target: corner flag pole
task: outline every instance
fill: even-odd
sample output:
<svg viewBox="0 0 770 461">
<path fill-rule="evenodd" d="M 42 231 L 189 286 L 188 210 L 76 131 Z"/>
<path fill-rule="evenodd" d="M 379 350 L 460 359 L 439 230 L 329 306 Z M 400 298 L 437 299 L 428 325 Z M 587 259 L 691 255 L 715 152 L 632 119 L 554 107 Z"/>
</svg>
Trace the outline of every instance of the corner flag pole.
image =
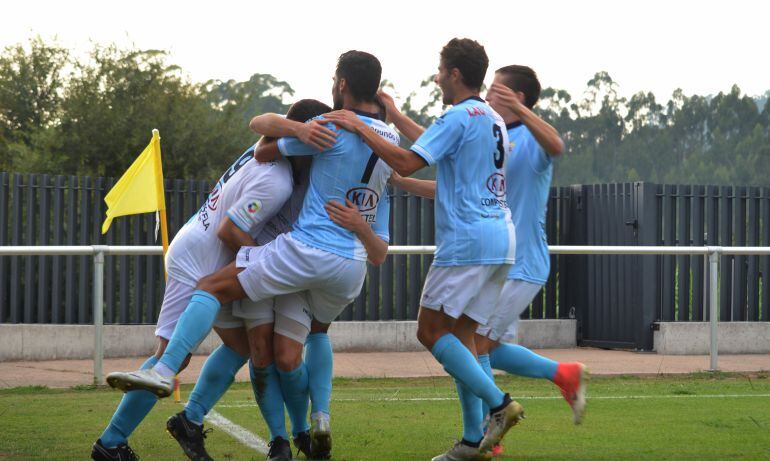
<svg viewBox="0 0 770 461">
<path fill-rule="evenodd" d="M 165 207 L 165 198 L 164 181 L 162 173 L 160 142 L 159 131 L 153 128 L 153 140 L 157 154 L 155 157 L 156 165 L 156 171 L 159 172 L 159 176 L 156 180 L 156 190 L 158 203 L 164 204 L 158 209 L 158 218 L 160 225 L 161 237 L 163 252 L 164 269 L 166 281 L 168 280 L 168 273 L 165 264 L 165 258 L 169 247 L 167 219 Z M 174 376 L 174 384 L 173 397 L 175 402 L 181 402 L 180 380 L 178 374 Z"/>
</svg>

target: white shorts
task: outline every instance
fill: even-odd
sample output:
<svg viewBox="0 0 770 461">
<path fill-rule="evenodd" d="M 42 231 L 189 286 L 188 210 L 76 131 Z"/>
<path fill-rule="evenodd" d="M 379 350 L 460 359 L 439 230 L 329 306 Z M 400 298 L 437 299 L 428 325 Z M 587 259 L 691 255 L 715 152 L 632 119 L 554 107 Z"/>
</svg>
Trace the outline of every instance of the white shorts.
<svg viewBox="0 0 770 461">
<path fill-rule="evenodd" d="M 489 318 L 494 311 L 511 265 L 504 264 L 500 265 L 439 266 L 431 266 L 427 275 L 422 293 L 421 306 L 434 310 L 442 310 L 448 315 L 456 319 L 463 315 L 468 317 L 482 325 L 486 324 Z"/>
<path fill-rule="evenodd" d="M 257 302 L 252 301 L 246 298 L 221 307 L 214 322 L 214 326 L 223 329 L 242 328 L 249 330 L 262 324 L 273 323 L 274 319 L 274 299 L 268 299 Z"/>
<path fill-rule="evenodd" d="M 192 295 L 196 288 L 171 277 L 167 278 L 164 295 L 161 308 L 156 325 L 155 335 L 170 340 L 178 320 L 190 302 Z"/>
<path fill-rule="evenodd" d="M 494 341 L 504 341 L 509 342 L 515 339 L 521 315 L 532 302 L 535 297 L 544 286 L 521 280 L 507 280 L 502 290 L 496 310 L 489 319 L 486 325 L 480 326 L 477 330 L 477 334 L 488 337 Z"/>
<path fill-rule="evenodd" d="M 281 234 L 273 241 L 263 246 L 255 247 L 242 247 L 236 258 L 236 266 L 245 269 L 238 274 L 238 279 L 249 298 L 256 301 L 306 290 L 313 318 L 323 323 L 331 323 L 360 293 L 366 274 L 366 262 L 345 258 L 332 253 L 311 247 L 294 239 L 288 234 Z"/>
</svg>

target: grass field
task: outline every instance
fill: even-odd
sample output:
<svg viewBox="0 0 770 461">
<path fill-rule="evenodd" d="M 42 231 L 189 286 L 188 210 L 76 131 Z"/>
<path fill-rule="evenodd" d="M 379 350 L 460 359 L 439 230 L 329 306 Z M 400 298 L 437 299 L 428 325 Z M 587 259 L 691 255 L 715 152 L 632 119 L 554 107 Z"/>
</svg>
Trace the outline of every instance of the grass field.
<svg viewBox="0 0 770 461">
<path fill-rule="evenodd" d="M 598 377 L 591 380 L 587 418 L 582 426 L 572 426 L 570 411 L 553 386 L 547 382 L 505 377 L 497 381 L 525 407 L 527 418 L 505 437 L 505 453 L 498 460 L 635 460 L 770 459 L 770 380 L 767 375 L 702 374 L 672 377 Z M 459 407 L 451 380 L 444 378 L 426 379 L 395 379 L 335 380 L 332 407 L 335 460 L 426 460 L 446 449 L 460 436 Z M 122 395 L 104 388 L 80 388 L 57 390 L 35 387 L 0 390 L 0 460 L 87 460 L 92 442 L 97 438 Z M 177 445 L 163 430 L 165 419 L 181 407 L 168 399 L 161 402 L 131 439 L 131 444 L 143 460 L 167 460 L 184 459 Z M 264 439 L 267 433 L 254 404 L 250 387 L 245 383 L 236 384 L 215 409 L 224 418 Z M 264 460 L 264 455 L 239 443 L 222 428 L 216 428 L 206 441 L 212 455 L 216 460 Z M 185 397 L 190 388 L 182 388 Z"/>
</svg>

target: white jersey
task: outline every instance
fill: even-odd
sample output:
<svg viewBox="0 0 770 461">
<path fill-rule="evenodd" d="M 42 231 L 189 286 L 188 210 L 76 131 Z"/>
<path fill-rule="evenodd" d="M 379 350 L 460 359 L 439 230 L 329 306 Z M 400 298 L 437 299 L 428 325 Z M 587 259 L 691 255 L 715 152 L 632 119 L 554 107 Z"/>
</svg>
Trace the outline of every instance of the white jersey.
<svg viewBox="0 0 770 461">
<path fill-rule="evenodd" d="M 292 191 L 291 196 L 276 215 L 266 223 L 261 231 L 255 240 L 258 246 L 264 245 L 274 240 L 278 235 L 290 232 L 300 213 L 309 183 L 309 173 L 310 167 L 308 166 L 299 175 Z"/>
<path fill-rule="evenodd" d="M 209 194 L 207 200 L 195 215 L 182 227 L 173 240 L 166 257 L 166 266 L 169 276 L 181 282 L 195 286 L 201 278 L 217 271 L 233 260 L 235 255 L 217 236 L 218 228 L 226 215 L 236 226 L 256 239 L 268 221 L 274 217 L 291 195 L 292 189 L 292 176 L 289 162 L 282 158 L 274 162 L 260 163 L 253 158 L 254 146 L 250 146 L 222 176 Z"/>
</svg>

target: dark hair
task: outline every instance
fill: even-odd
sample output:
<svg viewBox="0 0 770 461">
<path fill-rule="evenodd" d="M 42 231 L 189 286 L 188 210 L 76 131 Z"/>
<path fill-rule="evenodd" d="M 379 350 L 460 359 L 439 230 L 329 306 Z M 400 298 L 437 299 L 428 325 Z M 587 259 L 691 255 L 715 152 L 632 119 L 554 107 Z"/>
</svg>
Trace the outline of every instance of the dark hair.
<svg viewBox="0 0 770 461">
<path fill-rule="evenodd" d="M 304 122 L 325 113 L 331 112 L 331 107 L 315 99 L 301 99 L 303 100 L 296 101 L 289 109 L 286 115 L 286 118 L 293 121 Z"/>
<path fill-rule="evenodd" d="M 303 123 L 315 117 L 332 111 L 331 107 L 315 99 L 301 99 L 292 104 L 287 112 L 286 117 L 289 120 Z M 273 141 L 278 138 L 265 136 L 265 141 Z"/>
<path fill-rule="evenodd" d="M 474 40 L 454 38 L 445 45 L 441 51 L 440 56 L 444 66 L 448 71 L 456 67 L 462 76 L 465 85 L 472 89 L 477 90 L 481 88 L 488 67 L 489 61 L 486 53 L 484 47 Z"/>
<path fill-rule="evenodd" d="M 500 68 L 495 72 L 503 76 L 504 84 L 515 92 L 522 92 L 525 96 L 525 106 L 531 109 L 540 97 L 541 89 L 540 83 L 534 70 L 527 66 L 515 65 L 511 65 Z"/>
<path fill-rule="evenodd" d="M 336 72 L 337 79 L 344 78 L 352 96 L 357 100 L 369 102 L 374 101 L 377 92 L 379 88 L 382 70 L 379 60 L 371 54 L 361 51 L 351 50 L 340 55 L 337 65 Z"/>
</svg>

